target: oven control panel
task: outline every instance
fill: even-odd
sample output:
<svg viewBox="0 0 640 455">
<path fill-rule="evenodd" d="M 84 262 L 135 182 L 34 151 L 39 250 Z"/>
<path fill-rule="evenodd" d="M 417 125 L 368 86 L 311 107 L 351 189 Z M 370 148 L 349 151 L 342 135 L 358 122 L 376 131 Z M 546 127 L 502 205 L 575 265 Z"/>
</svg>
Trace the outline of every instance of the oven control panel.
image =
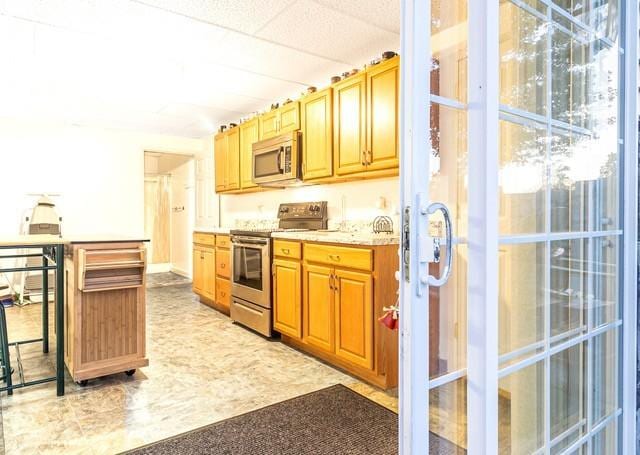
<svg viewBox="0 0 640 455">
<path fill-rule="evenodd" d="M 326 229 L 327 223 L 327 201 L 314 201 L 310 202 L 290 203 L 279 204 L 278 216 L 281 228 L 295 228 L 297 227 L 311 229 Z"/>
</svg>

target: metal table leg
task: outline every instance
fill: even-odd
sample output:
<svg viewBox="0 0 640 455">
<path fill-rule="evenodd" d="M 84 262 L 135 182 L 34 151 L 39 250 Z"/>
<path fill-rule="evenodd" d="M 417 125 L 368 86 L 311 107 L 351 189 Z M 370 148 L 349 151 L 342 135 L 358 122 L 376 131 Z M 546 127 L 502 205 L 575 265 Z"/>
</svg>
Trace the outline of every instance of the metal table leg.
<svg viewBox="0 0 640 455">
<path fill-rule="evenodd" d="M 56 371 L 57 393 L 58 397 L 64 395 L 64 371 L 65 367 L 64 360 L 64 244 L 57 244 L 55 248 L 56 276 L 55 303 L 56 310 L 55 315 L 56 339 Z"/>
<path fill-rule="evenodd" d="M 44 269 L 42 277 L 42 326 L 43 348 L 44 353 L 49 353 L 49 327 L 48 322 L 49 318 L 48 313 L 49 302 L 48 295 L 49 297 L 48 286 L 49 286 L 48 279 L 48 270 Z M 47 252 L 46 247 L 42 249 L 42 264 L 44 268 L 48 265 Z"/>
</svg>

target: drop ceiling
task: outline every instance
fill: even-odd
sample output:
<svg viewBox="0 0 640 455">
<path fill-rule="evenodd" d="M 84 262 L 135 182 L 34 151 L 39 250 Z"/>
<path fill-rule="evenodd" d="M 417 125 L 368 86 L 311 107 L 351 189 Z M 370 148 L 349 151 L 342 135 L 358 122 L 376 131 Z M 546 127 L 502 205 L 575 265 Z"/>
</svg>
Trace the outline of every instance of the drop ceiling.
<svg viewBox="0 0 640 455">
<path fill-rule="evenodd" d="M 127 129 L 192 137 L 200 137 L 213 133 L 219 125 L 268 108 L 272 102 L 296 97 L 310 85 L 327 86 L 330 77 L 364 64 L 386 50 L 399 50 L 400 0 L 0 0 L 0 117 Z"/>
</svg>

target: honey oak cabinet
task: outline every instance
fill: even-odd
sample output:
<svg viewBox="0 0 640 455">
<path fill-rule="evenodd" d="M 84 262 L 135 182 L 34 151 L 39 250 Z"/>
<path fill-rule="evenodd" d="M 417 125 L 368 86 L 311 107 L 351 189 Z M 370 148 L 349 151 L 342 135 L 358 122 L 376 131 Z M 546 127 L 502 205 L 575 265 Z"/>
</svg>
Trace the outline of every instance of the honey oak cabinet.
<svg viewBox="0 0 640 455">
<path fill-rule="evenodd" d="M 303 157 L 302 155 L 303 180 L 311 180 L 319 178 L 330 177 L 333 173 L 333 114 L 332 110 L 333 102 L 333 88 L 328 88 L 304 97 L 300 102 Z"/>
<path fill-rule="evenodd" d="M 302 339 L 302 306 L 301 302 L 302 298 L 301 286 L 302 282 L 302 269 L 299 261 L 275 258 L 272 265 L 273 275 L 273 303 L 274 309 L 273 324 L 275 329 L 281 333 L 298 339 Z"/>
<path fill-rule="evenodd" d="M 397 172 L 399 160 L 399 57 L 394 57 L 335 84 L 333 88 L 334 115 L 333 120 L 334 168 L 336 176 L 358 176 L 363 178 L 390 175 Z M 387 171 L 384 175 L 379 171 Z"/>
<path fill-rule="evenodd" d="M 303 314 L 304 326 L 303 337 L 305 342 L 329 352 L 333 352 L 335 344 L 334 327 L 334 294 L 332 286 L 333 272 L 332 267 L 305 264 L 303 270 Z"/>
<path fill-rule="evenodd" d="M 272 110 L 258 117 L 259 123 L 259 136 L 261 140 L 270 138 L 278 135 L 297 130 L 300 128 L 300 115 L 299 102 L 295 101 L 284 105 L 277 109 Z"/>
<path fill-rule="evenodd" d="M 259 125 L 258 118 L 254 118 L 240 125 L 240 188 L 244 189 L 254 188 L 258 186 L 252 181 L 252 145 L 259 140 Z"/>
<path fill-rule="evenodd" d="M 218 192 L 225 191 L 227 186 L 226 178 L 227 179 L 227 137 L 226 133 L 220 133 L 215 135 L 214 140 L 214 157 L 215 191 Z"/>
<path fill-rule="evenodd" d="M 216 235 L 216 253 L 215 270 L 214 274 L 215 278 L 217 291 L 215 298 L 215 302 L 218 308 L 228 314 L 230 310 L 231 294 L 231 286 L 230 279 L 231 275 L 230 244 L 230 237 L 227 235 Z"/>
<path fill-rule="evenodd" d="M 216 292 L 215 287 L 215 269 L 216 265 L 215 252 L 215 235 L 206 233 L 201 233 L 195 232 L 193 240 L 193 273 L 192 286 L 193 292 L 206 299 L 214 301 Z"/>
<path fill-rule="evenodd" d="M 334 147 L 335 173 L 339 175 L 358 173 L 366 170 L 365 156 L 366 152 L 366 130 L 367 126 L 366 117 L 366 73 L 360 73 L 338 83 L 333 86 L 334 131 L 333 136 Z"/>
<path fill-rule="evenodd" d="M 339 269 L 334 269 L 335 323 L 335 351 L 337 356 L 368 369 L 373 368 L 373 314 L 372 275 L 368 273 L 358 272 Z"/>
<path fill-rule="evenodd" d="M 217 134 L 214 138 L 214 151 L 215 183 L 216 192 L 222 192 L 236 190 L 240 189 L 240 131 L 239 127 L 234 127 L 226 132 Z"/>
<path fill-rule="evenodd" d="M 396 303 L 398 284 L 394 275 L 399 265 L 397 245 L 363 246 L 310 242 L 276 239 L 274 243 L 274 284 L 275 326 L 281 333 L 283 342 L 309 353 L 358 377 L 377 386 L 387 389 L 397 387 L 397 333 L 389 330 L 375 321 L 384 313 L 384 307 Z M 302 276 L 302 294 L 301 319 L 297 314 L 299 270 Z M 302 320 L 301 340 L 295 323 Z"/>
<path fill-rule="evenodd" d="M 369 68 L 366 73 L 367 83 L 367 133 L 366 164 L 367 171 L 372 171 L 399 167 L 399 57 L 395 57 L 390 60 Z"/>
</svg>

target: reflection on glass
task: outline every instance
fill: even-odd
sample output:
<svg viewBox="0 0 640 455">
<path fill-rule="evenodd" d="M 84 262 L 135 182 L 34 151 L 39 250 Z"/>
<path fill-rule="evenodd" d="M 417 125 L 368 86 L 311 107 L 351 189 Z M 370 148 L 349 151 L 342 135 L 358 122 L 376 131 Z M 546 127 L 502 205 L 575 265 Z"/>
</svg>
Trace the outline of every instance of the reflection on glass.
<svg viewBox="0 0 640 455">
<path fill-rule="evenodd" d="M 617 419 L 615 419 L 598 433 L 594 437 L 592 445 L 592 454 L 613 454 L 618 453 L 618 427 L 619 427 Z"/>
<path fill-rule="evenodd" d="M 592 403 L 592 426 L 598 423 L 604 418 L 617 410 L 618 406 L 618 344 L 619 332 L 616 328 L 593 338 L 590 356 L 592 376 L 591 385 L 591 390 L 593 394 Z"/>
<path fill-rule="evenodd" d="M 432 433 L 430 443 L 430 453 L 466 453 L 461 450 L 467 448 L 467 421 L 466 417 L 467 395 L 467 382 L 465 377 L 430 390 L 429 395 L 429 428 Z M 452 451 L 452 444 L 458 446 Z"/>
<path fill-rule="evenodd" d="M 499 454 L 531 454 L 544 445 L 544 362 L 539 362 L 500 379 L 499 384 Z"/>
<path fill-rule="evenodd" d="M 535 16 L 515 5 L 509 0 L 500 0 L 500 103 L 505 105 L 541 115 L 545 115 L 547 110 L 547 55 L 546 51 L 547 39 L 547 24 Z"/>
<path fill-rule="evenodd" d="M 595 29 L 599 36 L 605 37 L 613 41 L 617 41 L 618 35 L 618 15 L 619 13 L 618 0 L 552 0 L 555 4 L 561 7 L 574 17 L 578 21 Z"/>
<path fill-rule="evenodd" d="M 551 232 L 566 232 L 611 230 L 618 228 L 618 155 L 616 145 L 606 147 L 604 143 L 584 135 L 555 132 L 551 142 L 550 184 L 551 188 Z"/>
<path fill-rule="evenodd" d="M 555 342 L 561 342 L 570 337 L 580 335 L 586 324 L 587 282 L 587 264 L 585 260 L 587 241 L 579 239 L 572 240 L 558 240 L 550 243 L 551 268 L 550 279 L 550 301 L 551 335 Z"/>
<path fill-rule="evenodd" d="M 432 150 L 430 167 L 432 175 L 429 189 L 432 200 L 441 201 L 449 207 L 452 216 L 454 237 L 463 238 L 467 236 L 467 178 L 468 172 L 467 161 L 466 126 L 467 112 L 439 105 L 434 103 L 431 107 L 431 134 Z M 466 343 L 467 247 L 463 244 L 456 244 L 454 248 L 453 267 L 451 277 L 443 287 L 431 287 L 429 291 L 430 319 L 430 355 L 429 360 L 430 374 L 432 378 L 466 367 Z M 440 212 L 430 216 L 431 236 L 444 238 L 444 220 Z M 430 264 L 430 275 L 441 276 L 445 262 Z"/>
<path fill-rule="evenodd" d="M 545 243 L 530 243 L 529 244 L 507 245 L 500 245 L 499 257 L 499 353 L 504 354 L 523 348 L 543 339 L 544 335 L 545 270 Z"/>
<path fill-rule="evenodd" d="M 467 98 L 467 12 L 467 0 L 431 0 L 431 44 L 432 56 L 431 93 L 448 98 L 466 102 Z"/>
<path fill-rule="evenodd" d="M 594 327 L 598 327 L 604 324 L 612 322 L 619 319 L 618 289 L 619 281 L 618 271 L 619 255 L 618 241 L 617 237 L 594 238 L 593 256 L 594 284 L 593 296 L 594 316 Z"/>
<path fill-rule="evenodd" d="M 586 428 L 585 410 L 586 406 L 585 388 L 583 387 L 585 379 L 585 346 L 581 343 L 552 356 L 550 360 L 550 399 L 551 440 L 558 438 L 566 432 L 572 433 L 560 440 L 561 445 L 567 446 L 583 435 Z"/>
<path fill-rule="evenodd" d="M 506 121 L 500 121 L 499 191 L 500 199 L 500 231 L 501 235 L 545 232 L 545 216 L 546 180 L 545 176 L 546 138 L 545 130 L 522 125 Z"/>
</svg>

